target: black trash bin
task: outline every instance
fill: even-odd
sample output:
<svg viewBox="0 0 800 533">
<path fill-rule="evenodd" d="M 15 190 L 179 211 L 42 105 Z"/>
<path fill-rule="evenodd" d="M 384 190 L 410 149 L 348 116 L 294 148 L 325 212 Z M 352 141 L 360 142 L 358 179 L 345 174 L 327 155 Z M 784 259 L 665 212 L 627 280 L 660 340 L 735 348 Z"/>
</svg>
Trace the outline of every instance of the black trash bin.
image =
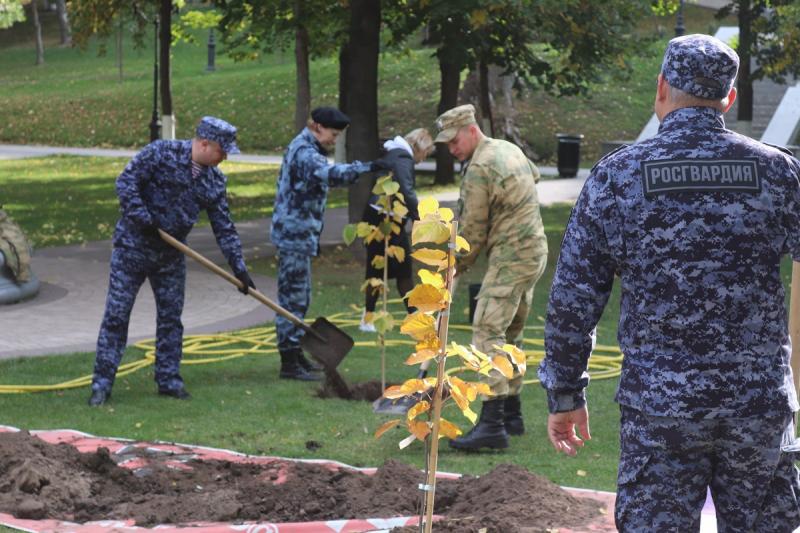
<svg viewBox="0 0 800 533">
<path fill-rule="evenodd" d="M 580 145 L 584 135 L 580 134 L 557 134 L 558 143 L 557 156 L 557 167 L 560 177 L 567 178 L 576 177 L 579 168 L 580 158 Z"/>
<path fill-rule="evenodd" d="M 469 293 L 469 321 L 471 325 L 473 323 L 475 311 L 477 306 L 477 296 L 480 291 L 482 285 L 479 283 L 474 283 L 468 285 Z"/>
</svg>

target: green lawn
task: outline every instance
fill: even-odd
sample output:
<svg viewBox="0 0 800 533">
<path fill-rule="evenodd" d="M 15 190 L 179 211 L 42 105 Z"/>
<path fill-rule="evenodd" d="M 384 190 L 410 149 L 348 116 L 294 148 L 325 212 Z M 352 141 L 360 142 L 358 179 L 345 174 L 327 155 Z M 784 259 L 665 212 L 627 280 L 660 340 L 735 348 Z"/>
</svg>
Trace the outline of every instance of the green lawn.
<svg viewBox="0 0 800 533">
<path fill-rule="evenodd" d="M 374 415 L 369 404 L 316 398 L 313 385 L 277 380 L 278 358 L 273 354 L 249 356 L 211 364 L 187 364 L 195 358 L 188 355 L 181 371 L 194 398 L 186 403 L 157 397 L 154 392 L 151 367 L 118 379 L 108 408 L 92 409 L 85 405 L 89 389 L 83 388 L 33 394 L 11 394 L 0 396 L 0 423 L 26 428 L 73 428 L 95 434 L 140 439 L 157 439 L 229 448 L 250 453 L 329 458 L 356 465 L 378 465 L 390 457 L 423 466 L 422 446 L 416 445 L 401 451 L 396 444 L 405 435 L 397 429 L 376 442 L 371 435 L 385 418 Z M 530 385 L 523 394 L 528 434 L 513 440 L 511 449 L 504 453 L 481 455 L 453 453 L 443 445 L 440 470 L 481 474 L 499 463 L 519 463 L 564 485 L 613 490 L 616 467 L 617 410 L 612 400 L 616 379 L 597 380 L 591 386 L 593 441 L 577 459 L 560 458 L 551 449 L 545 434 L 546 407 L 543 393 L 538 385 Z M 362 299 L 357 289 L 363 279 L 363 269 L 346 249 L 327 250 L 314 264 L 314 291 L 310 317 L 346 313 L 354 319 Z M 55 384 L 92 373 L 93 353 L 0 361 L 2 384 Z M 544 309 L 561 234 L 569 213 L 569 206 L 556 206 L 543 211 L 551 248 L 549 268 L 538 287 L 526 337 L 529 349 L 539 349 L 532 341 L 541 340 Z M 357 346 L 340 367 L 350 383 L 380 378 L 378 350 L 371 342 L 374 338 L 348 326 L 357 341 L 368 341 L 366 346 Z M 454 301 L 452 340 L 468 343 L 466 282 L 479 280 L 480 271 L 468 273 Z M 417 371 L 400 364 L 411 351 L 409 346 L 398 345 L 388 348 L 390 382 L 409 378 Z M 604 318 L 599 337 L 600 344 L 613 344 L 617 310 L 614 302 Z M 274 259 L 255 261 L 252 270 L 267 275 L 274 274 Z M 465 429 L 470 424 L 451 409 L 446 415 Z M 130 347 L 123 362 L 139 359 L 143 351 Z M 310 439 L 323 444 L 315 453 L 305 447 Z"/>
<path fill-rule="evenodd" d="M 53 14 L 45 13 L 43 19 L 47 41 L 45 65 L 33 67 L 32 30 L 22 23 L 0 33 L 0 84 L 3 88 L 3 104 L 0 108 L 0 142 L 88 146 L 139 147 L 148 141 L 152 104 L 152 49 L 134 50 L 130 41 L 124 43 L 123 80 L 119 81 L 113 41 L 106 56 L 98 57 L 96 42 L 85 53 L 75 49 L 50 46 L 57 31 Z M 206 33 L 198 33 L 199 45 L 179 43 L 173 47 L 172 79 L 178 138 L 190 136 L 197 119 L 206 113 L 225 117 L 240 128 L 240 145 L 245 152 L 281 152 L 292 137 L 294 101 L 294 67 L 291 53 L 278 53 L 255 62 L 233 63 L 218 45 L 217 72 L 206 73 Z M 640 31 L 657 38 L 653 46 L 644 46 L 630 61 L 634 69 L 629 80 L 619 81 L 609 75 L 595 83 L 589 96 L 556 98 L 533 90 L 525 90 L 517 103 L 518 125 L 539 156 L 539 163 L 551 164 L 555 161 L 556 133 L 581 133 L 586 135 L 582 149 L 584 165 L 589 165 L 599 156 L 602 140 L 634 139 L 650 117 L 655 80 L 666 41 L 672 33 L 674 17 L 652 18 L 641 23 Z M 421 126 L 432 127 L 437 112 L 439 71 L 431 49 L 416 49 L 406 53 L 384 52 L 380 61 L 379 106 L 380 136 L 388 137 Z M 335 59 L 325 58 L 311 62 L 312 105 L 336 105 L 338 96 L 338 69 Z M 718 24 L 710 10 L 685 6 L 687 32 L 714 32 Z"/>
</svg>

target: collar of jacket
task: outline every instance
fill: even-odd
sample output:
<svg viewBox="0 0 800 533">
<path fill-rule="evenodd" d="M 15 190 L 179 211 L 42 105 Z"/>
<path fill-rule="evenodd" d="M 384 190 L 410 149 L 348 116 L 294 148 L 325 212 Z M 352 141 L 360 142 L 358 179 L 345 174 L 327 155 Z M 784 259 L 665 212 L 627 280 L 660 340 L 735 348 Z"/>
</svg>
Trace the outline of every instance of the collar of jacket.
<svg viewBox="0 0 800 533">
<path fill-rule="evenodd" d="M 315 147 L 318 151 L 324 155 L 327 155 L 327 151 L 324 148 L 319 142 L 310 130 L 307 127 L 302 130 L 301 134 L 304 140 Z"/>
<path fill-rule="evenodd" d="M 709 107 L 685 107 L 673 111 L 666 115 L 659 127 L 659 133 L 667 129 L 678 128 L 697 128 L 701 129 L 718 128 L 725 128 L 724 118 L 722 112 L 716 109 Z"/>
</svg>

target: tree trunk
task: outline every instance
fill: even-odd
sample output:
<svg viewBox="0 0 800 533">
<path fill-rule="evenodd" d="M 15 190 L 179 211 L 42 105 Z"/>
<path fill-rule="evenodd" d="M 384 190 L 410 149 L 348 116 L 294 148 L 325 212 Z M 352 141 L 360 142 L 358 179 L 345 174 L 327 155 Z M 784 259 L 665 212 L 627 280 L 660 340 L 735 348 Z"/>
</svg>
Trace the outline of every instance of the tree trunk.
<svg viewBox="0 0 800 533">
<path fill-rule="evenodd" d="M 339 53 L 339 79 L 338 88 L 339 92 L 338 101 L 338 108 L 346 114 L 348 113 L 346 82 L 347 74 L 349 66 L 348 43 L 345 41 L 341 46 Z M 336 163 L 347 162 L 346 146 L 347 130 L 346 130 L 337 137 L 335 148 L 334 159 Z"/>
<path fill-rule="evenodd" d="M 379 45 L 381 16 L 380 2 L 373 0 L 350 0 L 351 17 L 345 86 L 347 109 L 347 114 L 352 118 L 347 137 L 347 160 L 372 160 L 378 156 L 379 141 L 378 134 L 378 104 L 377 100 Z M 360 221 L 371 193 L 372 180 L 363 178 L 349 189 L 348 217 L 350 222 Z M 356 101 L 358 105 L 348 105 Z"/>
<path fill-rule="evenodd" d="M 117 64 L 119 81 L 122 82 L 123 80 L 123 32 L 124 20 L 123 15 L 121 12 L 117 15 L 119 16 L 116 40 Z"/>
<path fill-rule="evenodd" d="M 494 122 L 492 113 L 490 89 L 489 70 L 488 66 L 485 60 L 481 60 L 479 66 L 479 73 L 480 101 L 482 122 L 481 126 L 484 132 L 490 136 L 495 138 L 495 133 Z"/>
<path fill-rule="evenodd" d="M 161 107 L 162 117 L 162 139 L 175 139 L 175 129 L 171 90 L 171 63 L 170 59 L 171 47 L 171 30 L 172 0 L 161 0 L 159 14 L 160 24 L 159 28 L 160 84 Z"/>
<path fill-rule="evenodd" d="M 35 65 L 42 65 L 44 62 L 44 50 L 41 25 L 38 10 L 38 1 L 34 0 L 31 4 L 32 8 L 32 15 L 35 32 L 36 48 L 36 58 Z"/>
<path fill-rule="evenodd" d="M 456 106 L 458 99 L 458 92 L 460 84 L 460 67 L 456 64 L 449 61 L 445 58 L 444 54 L 439 54 L 440 84 L 440 101 L 436 112 L 440 114 Z M 436 155 L 436 170 L 435 183 L 439 185 L 446 185 L 454 183 L 454 161 L 445 144 L 437 144 Z"/>
<path fill-rule="evenodd" d="M 751 75 L 751 51 L 754 40 L 752 29 L 752 15 L 750 0 L 738 0 L 739 43 L 736 51 L 740 58 L 740 63 L 737 86 L 737 93 L 738 107 L 736 128 L 738 132 L 747 135 L 752 135 L 753 105 L 753 81 Z"/>
<path fill-rule="evenodd" d="M 66 0 L 57 0 L 57 14 L 60 31 L 60 44 L 63 46 L 67 46 L 71 44 L 71 31 L 66 6 Z"/>
<path fill-rule="evenodd" d="M 309 65 L 309 38 L 307 29 L 301 24 L 297 25 L 295 33 L 296 88 L 295 125 L 295 131 L 298 132 L 304 128 L 310 113 L 310 105 L 311 95 Z M 294 12 L 295 20 L 300 21 L 302 17 L 303 0 L 295 0 L 294 5 Z"/>
</svg>

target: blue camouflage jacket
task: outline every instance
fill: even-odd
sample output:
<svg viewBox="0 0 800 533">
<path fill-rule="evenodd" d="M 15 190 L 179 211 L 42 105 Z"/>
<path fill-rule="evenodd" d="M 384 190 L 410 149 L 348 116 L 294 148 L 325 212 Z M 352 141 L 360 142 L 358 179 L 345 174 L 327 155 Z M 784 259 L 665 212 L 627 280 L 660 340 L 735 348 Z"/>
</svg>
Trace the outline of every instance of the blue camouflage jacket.
<svg viewBox="0 0 800 533">
<path fill-rule="evenodd" d="M 667 115 L 653 138 L 615 152 L 595 165 L 573 210 L 565 235 L 549 299 L 545 333 L 546 356 L 538 371 L 552 412 L 568 411 L 584 405 L 588 361 L 594 342 L 596 325 L 609 298 L 615 274 L 619 279 L 622 298 L 617 338 L 624 357 L 616 401 L 655 416 L 692 417 L 741 417 L 798 410 L 789 362 L 790 344 L 780 264 L 784 254 L 800 260 L 800 162 L 784 152 L 725 129 L 722 114 L 708 106 L 678 109 Z"/>
<path fill-rule="evenodd" d="M 327 160 L 325 151 L 308 128 L 304 128 L 291 142 L 284 155 L 279 177 L 271 227 L 271 241 L 278 249 L 315 256 L 319 253 L 319 240 L 323 225 L 323 217 L 329 188 L 349 185 L 355 182 L 361 173 L 369 171 L 369 165 L 358 161 L 348 164 L 330 164 Z"/>
<path fill-rule="evenodd" d="M 230 215 L 226 194 L 226 177 L 217 167 L 206 167 L 197 178 L 193 178 L 191 167 L 191 140 L 178 141 L 160 140 L 147 145 L 127 165 L 115 182 L 120 204 L 121 216 L 116 225 L 113 240 L 114 246 L 156 251 L 166 258 L 178 258 L 182 254 L 158 237 L 149 237 L 141 232 L 143 226 L 156 225 L 183 243 L 197 220 L 201 209 L 206 211 L 219 246 L 233 271 L 237 273 L 246 270 L 239 237 Z"/>
</svg>

